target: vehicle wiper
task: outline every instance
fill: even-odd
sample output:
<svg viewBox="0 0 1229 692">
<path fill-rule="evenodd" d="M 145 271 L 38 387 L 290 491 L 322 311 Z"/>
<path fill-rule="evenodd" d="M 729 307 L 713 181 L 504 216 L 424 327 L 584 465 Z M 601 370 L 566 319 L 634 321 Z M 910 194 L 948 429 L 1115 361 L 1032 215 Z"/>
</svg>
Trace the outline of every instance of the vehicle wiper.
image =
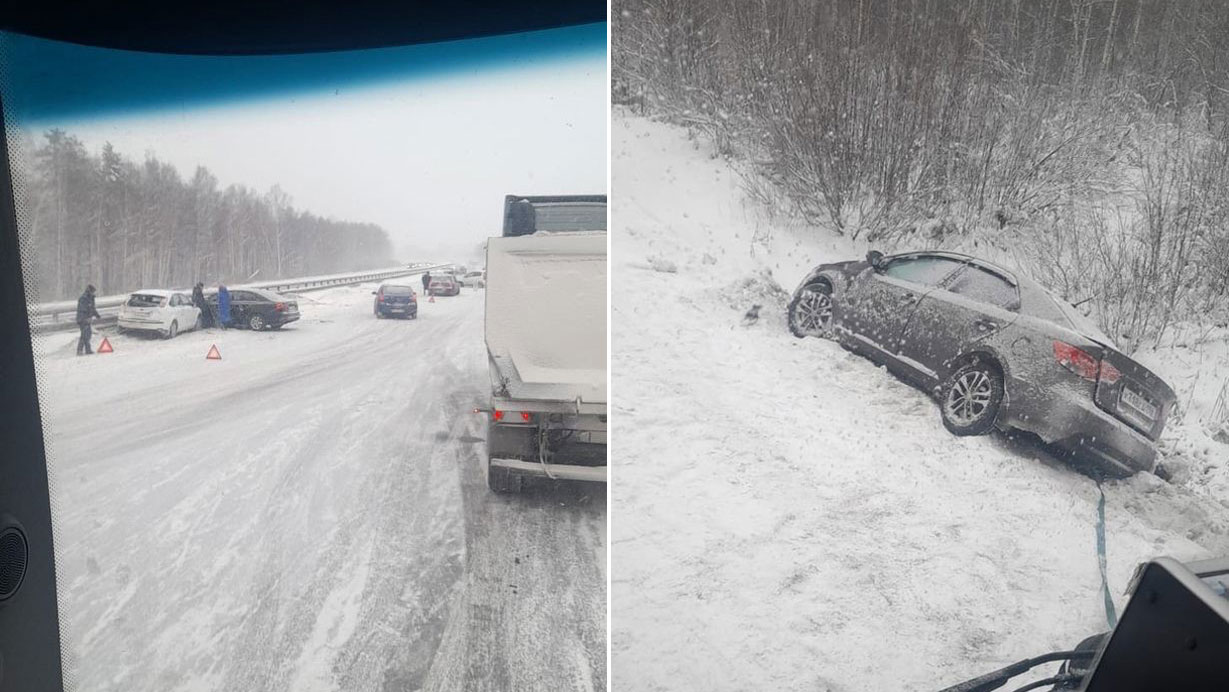
<svg viewBox="0 0 1229 692">
<path fill-rule="evenodd" d="M 987 692 L 998 689 L 1004 685 L 1011 679 L 1041 664 L 1057 661 L 1091 659 L 1096 652 L 1091 650 L 1083 651 L 1065 651 L 1053 652 L 1020 661 L 993 672 L 941 690 L 941 692 Z M 1036 688 L 1035 684 L 1020 689 L 1026 690 Z M 1057 676 L 1063 678 L 1070 676 Z"/>
</svg>

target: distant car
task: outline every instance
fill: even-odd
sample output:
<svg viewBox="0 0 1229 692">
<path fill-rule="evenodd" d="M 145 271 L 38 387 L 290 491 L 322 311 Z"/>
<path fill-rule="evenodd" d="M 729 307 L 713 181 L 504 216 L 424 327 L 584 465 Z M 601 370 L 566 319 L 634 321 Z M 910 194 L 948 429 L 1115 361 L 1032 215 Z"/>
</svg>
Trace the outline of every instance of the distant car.
<svg viewBox="0 0 1229 692">
<path fill-rule="evenodd" d="M 372 293 L 376 296 L 373 306 L 374 315 L 378 318 L 397 317 L 415 319 L 417 315 L 417 297 L 412 287 L 404 284 L 385 283 Z"/>
<path fill-rule="evenodd" d="M 1158 376 L 1117 349 L 1111 340 L 1073 307 L 1032 280 L 985 261 L 953 252 L 917 252 L 886 256 L 872 250 L 866 260 L 820 265 L 809 273 L 795 291 L 788 309 L 788 324 L 795 336 L 827 336 L 881 364 L 938 397 L 942 421 L 956 435 L 983 435 L 995 427 L 1027 430 L 1066 452 L 1090 459 L 1111 475 L 1120 476 L 1155 468 L 1156 445 L 1176 398 L 1172 389 Z"/>
<path fill-rule="evenodd" d="M 268 329 L 279 329 L 289 323 L 300 319 L 297 301 L 266 289 L 250 288 L 230 289 L 230 325 L 241 328 L 248 328 L 258 332 Z M 215 291 L 206 297 L 217 313 L 217 295 Z"/>
<path fill-rule="evenodd" d="M 458 278 L 458 281 L 462 286 L 474 288 L 485 288 L 485 271 L 472 271 Z"/>
<path fill-rule="evenodd" d="M 429 294 L 435 296 L 456 296 L 460 294 L 460 285 L 455 279 L 450 276 L 444 276 L 442 277 L 433 277 L 430 282 L 428 289 Z"/>
<path fill-rule="evenodd" d="M 157 333 L 166 338 L 174 338 L 178 333 L 198 328 L 200 324 L 200 310 L 192 304 L 191 296 L 189 292 L 157 289 L 146 289 L 132 293 L 120 307 L 117 323 L 120 331 L 140 331 Z"/>
</svg>

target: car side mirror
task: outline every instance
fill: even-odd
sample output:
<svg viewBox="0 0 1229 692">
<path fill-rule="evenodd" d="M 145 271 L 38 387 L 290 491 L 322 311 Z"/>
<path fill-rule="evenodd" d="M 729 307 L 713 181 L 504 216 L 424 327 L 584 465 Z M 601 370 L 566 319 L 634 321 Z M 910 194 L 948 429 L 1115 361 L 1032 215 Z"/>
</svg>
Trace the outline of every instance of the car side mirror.
<svg viewBox="0 0 1229 692">
<path fill-rule="evenodd" d="M 866 258 L 868 263 L 876 272 L 880 271 L 883 265 L 883 261 L 884 257 L 883 253 L 875 250 L 871 250 L 867 254 Z"/>
</svg>

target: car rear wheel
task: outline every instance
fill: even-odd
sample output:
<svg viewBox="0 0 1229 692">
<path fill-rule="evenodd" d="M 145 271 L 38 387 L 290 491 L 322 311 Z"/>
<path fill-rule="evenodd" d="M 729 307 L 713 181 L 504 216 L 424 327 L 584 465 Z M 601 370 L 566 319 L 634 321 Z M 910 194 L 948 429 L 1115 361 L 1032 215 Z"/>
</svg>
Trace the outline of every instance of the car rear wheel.
<svg viewBox="0 0 1229 692">
<path fill-rule="evenodd" d="M 950 375 L 941 389 L 941 414 L 944 425 L 951 433 L 961 436 L 981 435 L 990 432 L 994 426 L 1004 391 L 1002 375 L 995 366 L 981 359 L 977 359 L 964 365 Z"/>
<path fill-rule="evenodd" d="M 173 320 L 168 329 L 166 335 L 167 340 L 172 339 L 178 334 L 178 325 L 177 320 Z"/>
<path fill-rule="evenodd" d="M 832 288 L 826 281 L 818 281 L 805 286 L 795 295 L 788 308 L 788 321 L 791 332 L 800 339 L 809 336 L 829 337 L 831 333 L 832 303 Z"/>
<path fill-rule="evenodd" d="M 249 327 L 254 331 L 261 331 L 265 329 L 266 323 L 262 315 L 255 314 L 249 318 L 248 323 Z"/>
</svg>

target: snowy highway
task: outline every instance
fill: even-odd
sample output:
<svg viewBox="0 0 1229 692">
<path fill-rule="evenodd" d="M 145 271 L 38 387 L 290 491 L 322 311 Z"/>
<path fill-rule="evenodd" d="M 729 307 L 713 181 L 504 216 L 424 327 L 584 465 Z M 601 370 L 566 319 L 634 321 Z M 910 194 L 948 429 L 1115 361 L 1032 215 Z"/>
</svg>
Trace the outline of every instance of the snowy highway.
<svg viewBox="0 0 1229 692">
<path fill-rule="evenodd" d="M 189 332 L 169 341 L 107 333 L 115 353 L 74 358 L 74 334 L 50 334 L 37 340 L 40 393 L 53 477 L 61 613 L 67 668 L 79 691 L 316 690 L 605 690 L 605 485 L 538 485 L 517 497 L 489 494 L 481 472 L 485 421 L 471 409 L 484 403 L 488 387 L 480 290 L 421 304 L 418 320 L 376 320 L 371 313 L 371 284 L 299 295 L 303 319 L 278 332 L 222 331 Z M 204 359 L 214 343 L 223 359 Z"/>
</svg>

